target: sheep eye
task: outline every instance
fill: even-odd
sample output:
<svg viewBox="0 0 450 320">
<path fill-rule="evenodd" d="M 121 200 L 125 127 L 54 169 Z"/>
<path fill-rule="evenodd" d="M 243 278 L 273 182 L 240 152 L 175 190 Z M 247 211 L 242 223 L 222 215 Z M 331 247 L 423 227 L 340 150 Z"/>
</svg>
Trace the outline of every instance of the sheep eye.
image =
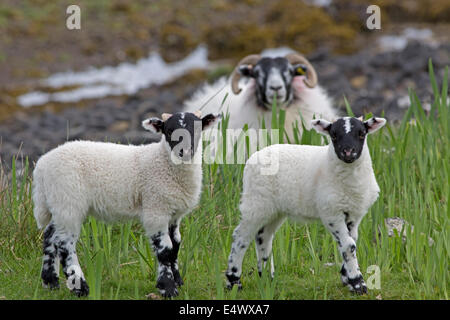
<svg viewBox="0 0 450 320">
<path fill-rule="evenodd" d="M 365 134 L 366 133 L 362 132 L 359 134 L 359 137 L 362 141 L 365 137 Z"/>
</svg>

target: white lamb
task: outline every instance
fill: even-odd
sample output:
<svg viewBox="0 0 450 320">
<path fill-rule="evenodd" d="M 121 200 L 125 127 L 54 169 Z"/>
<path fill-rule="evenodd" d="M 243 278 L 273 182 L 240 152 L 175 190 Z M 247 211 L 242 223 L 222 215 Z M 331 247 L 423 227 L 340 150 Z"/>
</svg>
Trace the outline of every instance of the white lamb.
<svg viewBox="0 0 450 320">
<path fill-rule="evenodd" d="M 240 207 L 242 218 L 233 235 L 233 242 L 226 272 L 227 282 L 229 289 L 235 284 L 241 287 L 240 279 L 242 263 L 246 250 L 255 235 L 258 261 L 258 271 L 261 272 L 271 254 L 274 233 L 287 218 L 302 222 L 320 219 L 324 225 L 333 235 L 337 242 L 344 261 L 341 270 L 341 279 L 351 290 L 361 294 L 367 291 L 356 257 L 356 243 L 358 235 L 358 227 L 362 219 L 378 196 L 379 188 L 375 178 L 366 139 L 366 135 L 374 132 L 383 126 L 387 120 L 380 118 L 372 118 L 364 122 L 359 119 L 346 117 L 331 123 L 325 120 L 313 120 L 311 124 L 318 133 L 330 136 L 332 143 L 326 146 L 288 145 L 273 145 L 253 154 L 249 159 L 244 169 L 243 190 Z M 272 175 L 261 175 L 262 163 L 267 163 L 274 159 L 278 160 L 278 172 Z M 275 271 L 271 257 L 271 275 Z"/>
<path fill-rule="evenodd" d="M 238 64 L 229 79 L 222 78 L 211 85 L 206 85 L 195 93 L 191 98 L 184 103 L 184 111 L 193 111 L 204 105 L 203 112 L 211 113 L 229 112 L 230 116 L 228 128 L 233 129 L 242 129 L 245 124 L 254 129 L 260 129 L 263 117 L 267 128 L 271 127 L 272 106 L 273 98 L 277 100 L 277 105 L 286 110 L 285 129 L 289 139 L 293 141 L 293 128 L 297 120 L 301 136 L 302 131 L 301 118 L 302 116 L 306 128 L 310 130 L 310 120 L 321 117 L 330 121 L 336 118 L 336 112 L 332 107 L 332 102 L 324 90 L 318 84 L 316 71 L 306 58 L 296 53 L 291 53 L 283 57 L 264 57 L 254 54 L 243 58 Z M 222 103 L 226 94 L 228 95 L 222 108 Z"/>
<path fill-rule="evenodd" d="M 159 263 L 157 285 L 162 295 L 172 297 L 178 294 L 177 287 L 183 284 L 177 265 L 177 257 L 181 239 L 178 227 L 183 216 L 191 211 L 198 203 L 202 186 L 201 147 L 197 148 L 202 130 L 212 125 L 218 117 L 210 114 L 200 119 L 200 113 L 178 113 L 173 115 L 163 114 L 163 119 L 151 118 L 143 121 L 143 127 L 153 132 L 162 132 L 162 137 L 159 143 L 137 146 L 130 146 L 108 143 L 84 141 L 68 142 L 42 156 L 35 166 L 33 186 L 34 215 L 40 228 L 46 227 L 44 234 L 44 256 L 41 276 L 46 287 L 59 288 L 58 271 L 60 261 L 67 280 L 67 285 L 77 296 L 88 295 L 89 289 L 80 267 L 76 253 L 76 245 L 82 224 L 88 214 L 107 222 L 131 219 L 139 219 L 142 223 L 155 251 Z M 180 135 L 184 135 L 181 144 Z M 180 150 L 179 144 L 184 145 Z"/>
</svg>

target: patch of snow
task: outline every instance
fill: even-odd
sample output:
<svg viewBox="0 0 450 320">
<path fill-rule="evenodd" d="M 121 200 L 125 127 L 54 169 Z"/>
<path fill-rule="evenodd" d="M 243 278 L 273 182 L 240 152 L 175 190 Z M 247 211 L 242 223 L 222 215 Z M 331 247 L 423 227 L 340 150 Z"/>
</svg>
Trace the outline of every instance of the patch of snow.
<svg viewBox="0 0 450 320">
<path fill-rule="evenodd" d="M 378 44 L 383 50 L 388 51 L 400 51 L 404 49 L 408 45 L 409 41 L 418 41 L 427 43 L 431 45 L 437 45 L 433 37 L 433 32 L 429 29 L 420 29 L 409 27 L 404 29 L 400 35 L 389 35 L 381 36 L 378 40 Z"/>
<path fill-rule="evenodd" d="M 99 68 L 91 68 L 85 71 L 79 72 L 72 72 L 72 71 L 55 74 L 42 81 L 42 86 L 53 88 L 61 88 L 67 86 L 81 86 L 79 88 L 53 93 L 49 93 L 38 91 L 27 93 L 18 97 L 18 103 L 24 107 L 29 107 L 44 104 L 51 101 L 60 102 L 76 102 L 84 99 L 99 98 L 114 95 L 130 95 L 135 93 L 141 89 L 146 88 L 152 85 L 160 85 L 171 81 L 181 76 L 192 69 L 204 69 L 208 67 L 209 63 L 207 56 L 209 52 L 205 46 L 200 46 L 183 60 L 173 63 L 167 64 L 158 53 L 151 53 L 149 57 L 138 60 L 135 64 L 124 62 L 115 67 L 108 66 Z"/>
</svg>

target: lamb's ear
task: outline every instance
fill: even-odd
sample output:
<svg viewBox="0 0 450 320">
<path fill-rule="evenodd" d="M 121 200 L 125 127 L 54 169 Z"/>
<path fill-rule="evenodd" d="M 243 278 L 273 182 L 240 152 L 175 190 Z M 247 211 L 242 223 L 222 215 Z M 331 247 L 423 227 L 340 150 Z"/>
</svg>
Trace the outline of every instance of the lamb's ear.
<svg viewBox="0 0 450 320">
<path fill-rule="evenodd" d="M 311 126 L 319 133 L 325 135 L 329 135 L 329 131 L 331 127 L 332 123 L 322 119 L 316 119 L 311 121 Z"/>
<path fill-rule="evenodd" d="M 242 64 L 244 65 L 240 65 L 238 68 L 240 74 L 245 77 L 253 77 L 253 66 L 250 64 Z"/>
<path fill-rule="evenodd" d="M 221 118 L 221 115 L 219 114 L 216 115 L 212 114 L 206 114 L 202 119 L 202 130 L 204 130 L 213 125 Z"/>
<path fill-rule="evenodd" d="M 373 133 L 375 132 L 386 124 L 386 119 L 382 118 L 374 117 L 366 121 L 364 121 L 364 124 L 369 134 Z"/>
<path fill-rule="evenodd" d="M 164 124 L 164 123 L 161 119 L 154 117 L 155 118 L 150 118 L 145 120 L 142 122 L 142 126 L 147 130 L 154 133 L 159 133 L 162 131 Z"/>
<path fill-rule="evenodd" d="M 168 120 L 172 115 L 172 114 L 167 113 L 163 113 L 161 117 L 162 117 L 162 119 L 164 122 Z"/>
</svg>

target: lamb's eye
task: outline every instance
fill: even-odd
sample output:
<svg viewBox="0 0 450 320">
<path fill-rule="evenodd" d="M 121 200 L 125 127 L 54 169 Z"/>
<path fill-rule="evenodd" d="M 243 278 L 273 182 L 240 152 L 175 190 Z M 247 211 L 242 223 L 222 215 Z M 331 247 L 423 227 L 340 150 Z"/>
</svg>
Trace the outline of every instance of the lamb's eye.
<svg viewBox="0 0 450 320">
<path fill-rule="evenodd" d="M 334 134 L 329 135 L 331 136 L 332 141 L 336 141 L 337 140 L 337 136 Z"/>
<path fill-rule="evenodd" d="M 365 133 L 364 132 L 360 132 L 359 137 L 362 141 L 365 137 Z"/>
</svg>

